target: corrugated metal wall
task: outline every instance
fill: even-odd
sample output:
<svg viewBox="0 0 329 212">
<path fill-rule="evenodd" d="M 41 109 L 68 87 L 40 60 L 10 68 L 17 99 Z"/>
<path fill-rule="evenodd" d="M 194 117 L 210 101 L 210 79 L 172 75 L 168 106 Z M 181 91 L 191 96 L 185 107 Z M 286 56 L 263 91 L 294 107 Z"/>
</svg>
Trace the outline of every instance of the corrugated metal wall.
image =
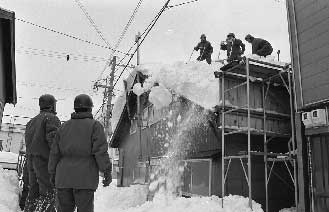
<svg viewBox="0 0 329 212">
<path fill-rule="evenodd" d="M 327 92 L 329 88 L 329 7 L 329 0 L 287 0 L 288 6 L 288 13 L 290 34 L 292 55 L 292 61 L 294 66 L 298 109 L 308 106 L 321 101 L 329 100 L 329 92 Z"/>
<path fill-rule="evenodd" d="M 315 136 L 312 136 L 310 140 L 311 144 L 312 154 L 312 179 L 313 189 L 314 199 L 313 197 L 314 203 L 314 211 L 325 212 L 329 212 L 329 135 L 319 135 Z"/>
</svg>

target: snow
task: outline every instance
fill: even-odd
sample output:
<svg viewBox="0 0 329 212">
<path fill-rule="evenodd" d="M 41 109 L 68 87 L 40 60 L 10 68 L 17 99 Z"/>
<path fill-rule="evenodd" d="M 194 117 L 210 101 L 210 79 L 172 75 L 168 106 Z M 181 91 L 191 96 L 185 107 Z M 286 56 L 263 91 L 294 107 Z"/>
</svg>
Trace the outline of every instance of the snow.
<svg viewBox="0 0 329 212">
<path fill-rule="evenodd" d="M 180 212 L 184 211 L 195 212 L 250 212 L 252 211 L 248 206 L 248 198 L 234 195 L 231 195 L 224 197 L 224 208 L 222 208 L 222 199 L 216 196 L 206 197 L 195 197 L 187 198 L 174 196 L 170 196 L 166 193 L 161 191 L 156 194 L 152 201 L 147 201 L 147 197 L 148 191 L 146 185 L 133 185 L 129 187 L 116 187 L 114 182 L 108 187 L 101 187 L 96 191 L 95 198 L 95 212 L 108 212 L 112 211 L 121 212 Z M 253 212 L 263 212 L 260 204 L 253 201 Z M 150 183 L 150 188 L 155 188 L 159 185 L 155 183 L 154 184 Z"/>
<path fill-rule="evenodd" d="M 296 212 L 297 211 L 295 207 L 290 207 L 292 208 L 286 208 L 279 211 L 280 212 Z"/>
<path fill-rule="evenodd" d="M 287 64 L 288 63 L 276 60 L 275 56 L 269 55 L 271 56 L 263 57 L 259 56 L 255 54 L 250 54 L 252 55 L 248 55 L 245 57 L 249 58 L 265 62 L 270 63 L 276 65 L 282 66 L 286 66 Z"/>
<path fill-rule="evenodd" d="M 17 163 L 18 161 L 18 154 L 10 152 L 5 152 L 1 151 L 0 154 L 0 162 L 13 163 Z"/>
<path fill-rule="evenodd" d="M 112 132 L 114 132 L 118 123 L 123 110 L 126 103 L 126 97 L 124 92 L 122 92 L 116 99 L 114 104 L 113 109 L 111 121 Z"/>
<path fill-rule="evenodd" d="M 19 193 L 20 190 L 18 184 L 18 179 L 17 172 L 15 171 L 11 171 L 2 169 L 2 167 L 0 167 L 0 211 L 3 212 L 16 212 L 18 211 Z"/>
<path fill-rule="evenodd" d="M 10 152 L 6 152 L 2 151 L 0 153 L 0 166 L 4 167 L 2 168 L 12 169 L 16 169 L 18 161 L 18 154 Z"/>
<path fill-rule="evenodd" d="M 219 102 L 218 87 L 218 80 L 214 76 L 214 71 L 218 71 L 222 65 L 215 63 L 209 65 L 205 63 L 199 62 L 177 62 L 173 64 L 147 64 L 141 65 L 136 68 L 138 72 L 139 71 L 144 75 L 148 76 L 143 85 L 145 91 L 154 89 L 153 85 L 159 83 L 157 84 L 163 85 L 163 87 L 179 95 L 184 97 L 201 106 L 207 109 L 212 109 Z"/>
<path fill-rule="evenodd" d="M 143 185 L 133 185 L 129 187 L 116 187 L 116 180 L 114 180 L 109 187 L 99 187 L 95 194 L 95 212 L 103 212 L 112 211 L 121 212 L 125 211 L 129 208 L 133 208 L 137 206 L 141 205 L 146 202 L 147 194 L 148 193 L 147 186 Z"/>
<path fill-rule="evenodd" d="M 169 90 L 164 87 L 165 86 L 160 85 L 159 86 L 153 87 L 149 95 L 149 101 L 153 104 L 155 108 L 160 109 L 169 105 L 172 101 L 172 96 Z"/>
</svg>

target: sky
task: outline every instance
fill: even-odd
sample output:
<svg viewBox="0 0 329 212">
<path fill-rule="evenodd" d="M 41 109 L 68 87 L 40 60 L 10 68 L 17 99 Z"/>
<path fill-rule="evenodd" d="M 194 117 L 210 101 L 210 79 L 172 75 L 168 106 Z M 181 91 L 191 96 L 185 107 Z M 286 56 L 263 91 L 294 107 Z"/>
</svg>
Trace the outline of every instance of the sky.
<svg viewBox="0 0 329 212">
<path fill-rule="evenodd" d="M 200 35 L 204 33 L 214 48 L 213 61 L 220 54 L 219 58 L 225 58 L 225 52 L 219 50 L 220 42 L 225 39 L 228 32 L 234 32 L 242 41 L 247 33 L 268 40 L 274 48 L 273 54 L 274 56 L 279 48 L 281 51 L 280 60 L 290 62 L 290 55 L 288 29 L 285 4 L 284 0 L 200 0 L 195 2 L 175 7 L 164 12 L 140 48 L 141 54 L 141 63 L 172 63 L 176 61 L 187 61 L 194 47 L 200 40 Z M 102 102 L 103 94 L 103 89 L 93 90 L 93 84 L 97 79 L 106 77 L 110 72 L 109 67 L 102 73 L 106 63 L 98 58 L 107 58 L 112 54 L 110 50 L 99 47 L 27 24 L 16 19 L 16 66 L 18 103 L 14 106 L 7 103 L 4 114 L 28 117 L 33 117 L 39 112 L 38 103 L 39 96 L 46 93 L 53 94 L 57 100 L 57 110 L 59 118 L 63 121 L 69 119 L 73 109 L 73 101 L 75 96 L 82 93 L 86 93 L 92 97 L 94 102 L 94 113 L 98 110 Z M 0 7 L 14 11 L 17 18 L 86 40 L 105 45 L 103 40 L 98 35 L 78 5 L 75 0 L 0 0 Z M 114 46 L 139 0 L 79 0 L 82 4 L 110 45 Z M 164 4 L 166 0 L 144 0 L 139 10 L 120 45 L 118 50 L 126 52 L 133 43 L 137 32 L 143 32 Z M 122 79 L 128 76 L 131 69 L 127 69 L 119 80 L 115 89 L 116 95 L 120 95 L 122 88 Z M 28 119 L 18 118 L 10 118 L 5 116 L 2 122 L 26 123 Z M 169 5 L 176 5 L 191 0 L 171 0 Z M 251 54 L 251 46 L 246 42 L 246 54 Z M 95 57 L 99 59 L 89 61 L 83 61 L 83 57 L 91 58 Z M 122 69 L 115 72 L 116 80 Z M 194 53 L 191 60 L 196 59 L 198 53 Z M 132 64 L 136 65 L 136 58 L 132 58 Z M 124 56 L 118 52 L 117 57 L 120 59 Z M 65 55 L 70 55 L 71 59 L 67 61 Z M 58 54 L 65 56 L 57 58 Z"/>
</svg>

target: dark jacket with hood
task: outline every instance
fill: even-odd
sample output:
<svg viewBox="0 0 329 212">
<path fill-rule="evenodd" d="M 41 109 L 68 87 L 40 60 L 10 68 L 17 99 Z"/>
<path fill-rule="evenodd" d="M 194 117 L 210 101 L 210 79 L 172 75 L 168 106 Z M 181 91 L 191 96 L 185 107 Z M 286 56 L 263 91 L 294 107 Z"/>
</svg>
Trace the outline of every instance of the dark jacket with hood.
<svg viewBox="0 0 329 212">
<path fill-rule="evenodd" d="M 103 172 L 108 169 L 111 169 L 111 164 L 108 153 L 108 146 L 103 127 L 100 122 L 94 120 L 92 114 L 89 112 L 81 112 L 79 113 L 73 113 L 70 120 L 64 123 L 59 129 L 52 147 L 49 159 L 48 169 L 49 173 L 55 175 L 55 184 L 56 188 L 92 189 L 97 189 L 99 181 L 99 171 Z"/>
<path fill-rule="evenodd" d="M 60 127 L 61 123 L 57 116 L 56 117 L 55 112 L 48 109 L 43 109 L 40 113 L 29 121 L 26 126 L 25 137 L 26 149 L 26 153 L 29 158 L 30 155 L 35 156 L 39 156 L 47 160 L 49 156 L 51 146 L 53 141 L 56 134 L 56 130 Z"/>
<path fill-rule="evenodd" d="M 199 49 L 200 51 L 200 56 L 205 57 L 203 58 L 210 57 L 213 52 L 213 47 L 212 47 L 210 42 L 206 40 L 204 41 L 202 41 L 198 43 L 196 47 L 194 47 L 194 50 L 198 51 Z"/>
<path fill-rule="evenodd" d="M 239 59 L 239 58 L 243 53 L 244 55 L 245 48 L 245 44 L 239 39 L 234 39 L 232 43 L 228 42 L 227 44 L 221 44 L 221 50 L 227 50 L 227 54 L 228 60 L 232 60 Z"/>
<path fill-rule="evenodd" d="M 259 38 L 253 38 L 252 43 L 252 54 L 256 54 L 260 56 L 266 56 L 271 54 L 273 50 L 273 49 L 270 43 L 267 41 L 263 39 Z"/>
</svg>

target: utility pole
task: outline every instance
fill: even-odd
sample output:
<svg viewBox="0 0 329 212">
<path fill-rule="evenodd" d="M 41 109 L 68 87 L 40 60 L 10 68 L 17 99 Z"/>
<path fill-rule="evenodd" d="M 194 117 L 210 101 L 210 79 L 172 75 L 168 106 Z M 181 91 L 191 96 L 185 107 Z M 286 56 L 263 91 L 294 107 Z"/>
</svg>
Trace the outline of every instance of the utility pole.
<svg viewBox="0 0 329 212">
<path fill-rule="evenodd" d="M 110 137 L 111 130 L 110 129 L 110 119 L 112 116 L 112 102 L 111 104 L 112 99 L 114 86 L 113 85 L 114 79 L 114 75 L 116 64 L 116 56 L 113 56 L 113 58 L 111 62 L 111 72 L 110 76 L 109 85 L 106 85 L 105 88 L 108 91 L 106 92 L 107 98 L 107 107 L 106 111 L 105 128 L 105 132 L 107 137 L 107 141 L 109 141 Z M 102 87 L 101 85 L 100 87 Z"/>
<path fill-rule="evenodd" d="M 143 155 L 142 144 L 142 127 L 143 123 L 141 113 L 141 101 L 140 96 L 137 96 L 137 114 L 138 132 L 138 137 L 140 148 L 139 159 L 141 160 Z M 137 43 L 137 67 L 140 63 L 140 47 L 139 49 L 140 41 L 140 33 L 139 31 L 135 38 L 135 42 Z M 137 78 L 137 83 L 140 83 L 140 77 L 138 71 L 136 76 Z"/>
</svg>

